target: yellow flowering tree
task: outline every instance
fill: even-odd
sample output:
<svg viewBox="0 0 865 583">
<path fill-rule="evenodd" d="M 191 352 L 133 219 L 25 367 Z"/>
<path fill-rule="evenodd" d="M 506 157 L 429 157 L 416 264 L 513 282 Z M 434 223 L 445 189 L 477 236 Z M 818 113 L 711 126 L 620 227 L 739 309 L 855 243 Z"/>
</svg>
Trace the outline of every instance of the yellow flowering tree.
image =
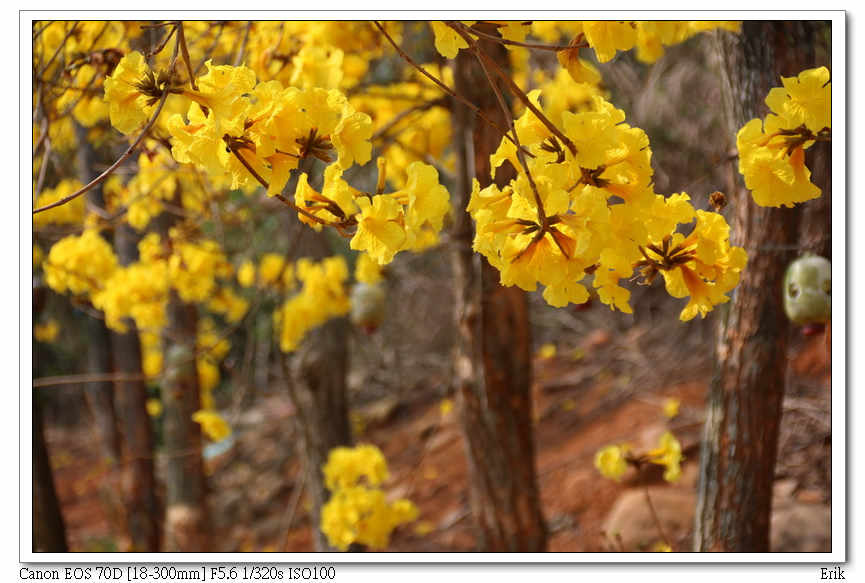
<svg viewBox="0 0 865 583">
<path fill-rule="evenodd" d="M 408 501 L 389 503 L 377 488 L 386 474 L 379 451 L 337 449 L 351 444 L 346 392 L 346 317 L 371 332 L 389 311 L 384 282 L 387 266 L 415 253 L 449 245 L 456 279 L 454 308 L 460 325 L 454 381 L 472 469 L 469 487 L 481 550 L 545 550 L 546 536 L 533 462 L 530 340 L 526 292 L 538 291 L 552 308 L 584 304 L 593 296 L 610 309 L 632 314 L 631 286 L 663 284 L 684 323 L 728 305 L 748 272 L 772 273 L 755 259 L 741 224 L 730 227 L 716 198 L 709 211 L 694 192 L 658 192 L 650 137 L 615 103 L 598 66 L 630 50 L 641 63 L 654 63 L 671 47 L 712 29 L 724 31 L 718 38 L 739 38 L 740 23 L 683 21 L 435 21 L 413 25 L 388 22 L 34 22 L 34 166 L 33 183 L 34 271 L 41 286 L 97 313 L 115 337 L 116 369 L 123 387 L 122 408 L 147 418 L 147 398 L 160 398 L 166 451 L 200 451 L 204 442 L 232 439 L 232 422 L 220 409 L 221 391 L 237 382 L 224 376 L 238 359 L 232 341 L 259 321 L 274 346 L 298 416 L 318 549 L 385 548 L 393 528 L 417 514 Z M 763 96 L 770 112 L 762 117 L 752 110 L 736 129 L 739 168 L 756 204 L 788 207 L 821 195 L 807 164 L 808 149 L 831 138 L 829 69 L 800 67 Z M 169 460 L 163 549 L 182 551 L 208 548 L 205 466 L 199 453 Z M 669 482 L 680 474 L 681 451 L 673 435 L 666 435 L 654 450 L 639 453 L 619 444 L 600 451 L 594 462 L 603 475 L 619 480 L 629 464 L 662 464 Z M 90 175 L 66 176 L 58 160 L 72 156 L 82 140 L 107 157 L 89 167 Z M 129 435 L 132 456 L 149 456 L 153 435 Z M 405 38 L 425 40 L 422 60 L 407 52 Z M 135 535 L 132 548 L 153 550 L 155 535 Z M 50 326 L 39 326 L 36 339 L 45 344 L 54 334 Z M 511 476 L 498 484 L 490 476 Z"/>
</svg>

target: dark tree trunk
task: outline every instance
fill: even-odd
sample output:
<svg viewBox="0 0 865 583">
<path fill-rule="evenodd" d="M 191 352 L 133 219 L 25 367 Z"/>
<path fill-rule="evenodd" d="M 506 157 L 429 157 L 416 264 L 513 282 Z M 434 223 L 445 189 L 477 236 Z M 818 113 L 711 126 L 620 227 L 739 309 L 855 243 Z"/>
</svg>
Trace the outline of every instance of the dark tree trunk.
<svg viewBox="0 0 865 583">
<path fill-rule="evenodd" d="M 348 321 L 344 318 L 337 318 L 311 331 L 293 354 L 279 354 L 290 395 L 297 412 L 296 418 L 301 437 L 301 448 L 306 479 L 305 485 L 312 507 L 311 512 L 316 552 L 334 552 L 338 550 L 329 545 L 326 537 L 319 528 L 321 510 L 331 496 L 325 485 L 322 469 L 332 448 L 351 445 L 352 440 L 349 420 L 346 383 L 349 357 L 347 340 L 349 335 Z M 329 254 L 329 246 L 323 234 L 306 237 L 314 247 L 312 255 L 321 259 Z"/>
<path fill-rule="evenodd" d="M 546 530 L 541 510 L 535 463 L 532 422 L 531 381 L 531 344 L 526 293 L 518 288 L 499 286 L 500 273 L 472 251 L 472 225 L 465 210 L 470 190 L 472 169 L 482 188 L 491 183 L 489 158 L 503 138 L 498 131 L 472 117 L 463 105 L 454 103 L 454 113 L 459 169 L 455 197 L 456 219 L 453 235 L 457 243 L 453 256 L 456 293 L 455 309 L 459 333 L 455 358 L 455 374 L 465 443 L 469 464 L 469 497 L 480 551 L 540 552 L 546 549 Z M 506 127 L 507 121 L 477 60 L 467 51 L 461 51 L 456 60 L 456 91 L 483 110 L 485 115 Z M 480 47 L 506 69 L 508 55 L 499 43 L 482 42 Z M 497 172 L 497 182 L 503 186 L 513 175 L 511 169 Z M 486 31 L 495 35 L 493 27 Z"/>
<path fill-rule="evenodd" d="M 33 411 L 33 517 L 32 544 L 33 552 L 68 552 L 65 526 L 56 492 L 44 435 L 43 414 L 40 395 L 34 390 L 32 403 Z"/>
<path fill-rule="evenodd" d="M 789 326 L 782 307 L 782 280 L 789 261 L 794 258 L 801 210 L 757 207 L 738 175 L 736 184 L 731 186 L 732 242 L 745 248 L 750 259 L 725 315 L 719 319 L 716 371 L 710 390 L 702 448 L 695 531 L 695 551 L 768 552 L 773 479 L 786 374 Z M 779 75 L 790 77 L 813 65 L 813 22 L 758 22 L 744 22 L 741 36 L 722 33 L 718 36 L 722 59 L 722 87 L 729 131 L 732 136 L 750 119 L 766 115 L 764 100 L 770 88 L 781 84 Z"/>
<path fill-rule="evenodd" d="M 116 396 L 116 411 L 125 447 L 123 471 L 123 495 L 128 535 L 130 539 L 130 552 L 157 552 L 159 548 L 159 510 L 156 497 L 156 485 L 153 460 L 154 440 L 150 418 L 146 410 L 147 390 L 144 380 L 123 380 L 115 382 Z M 133 321 L 127 320 L 128 330 L 126 334 L 112 333 L 112 343 L 115 372 L 127 378 L 142 374 L 141 349 L 138 332 Z M 114 243 L 120 264 L 125 266 L 137 260 L 136 237 L 131 227 L 123 222 L 115 231 Z"/>
<path fill-rule="evenodd" d="M 297 421 L 300 431 L 307 491 L 312 507 L 311 511 L 316 551 L 333 552 L 337 550 L 329 545 L 326 537 L 319 528 L 321 510 L 328 500 L 330 493 L 325 487 L 322 469 L 327 460 L 330 450 L 336 447 L 351 445 L 351 436 L 346 395 L 346 381 L 348 356 L 347 347 L 348 325 L 345 318 L 337 318 L 310 332 L 293 356 L 279 355 L 284 363 L 291 359 L 290 369 L 286 368 L 289 391 L 297 412 Z"/>
</svg>

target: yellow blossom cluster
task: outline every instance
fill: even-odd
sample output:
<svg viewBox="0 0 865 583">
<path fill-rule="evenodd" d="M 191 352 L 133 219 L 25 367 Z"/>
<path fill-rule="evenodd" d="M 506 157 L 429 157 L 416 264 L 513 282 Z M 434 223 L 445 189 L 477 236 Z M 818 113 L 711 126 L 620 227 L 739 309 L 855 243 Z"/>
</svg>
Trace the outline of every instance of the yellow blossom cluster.
<svg viewBox="0 0 865 583">
<path fill-rule="evenodd" d="M 353 448 L 341 447 L 332 449 L 323 470 L 326 486 L 331 492 L 330 499 L 322 509 L 320 527 L 331 545 L 344 551 L 352 544 L 365 545 L 373 549 L 383 549 L 387 547 L 392 532 L 397 526 L 417 519 L 418 511 L 414 504 L 405 498 L 388 503 L 383 491 L 377 488 L 389 475 L 384 457 L 379 449 L 373 445 L 365 444 Z"/>
<path fill-rule="evenodd" d="M 85 198 L 79 196 L 71 201 L 46 211 L 34 215 L 34 225 L 38 227 L 48 224 L 81 224 L 85 215 Z M 35 200 L 34 208 L 39 208 L 58 201 L 79 190 L 83 185 L 80 181 L 73 179 L 63 179 L 56 187 L 49 189 L 44 189 Z"/>
<path fill-rule="evenodd" d="M 754 200 L 758 205 L 777 207 L 794 205 L 820 196 L 822 190 L 810 182 L 810 171 L 805 164 L 805 150 L 818 141 L 828 141 L 831 136 L 831 90 L 830 73 L 826 66 L 801 72 L 797 77 L 782 78 L 783 87 L 772 88 L 765 101 L 771 111 L 764 119 L 753 119 L 738 131 L 739 170 L 744 176 L 746 186 L 751 190 Z"/>
<path fill-rule="evenodd" d="M 519 157 L 514 143 L 504 140 L 490 159 L 493 170 L 507 160 L 518 170 L 517 176 L 502 188 L 494 184 L 482 189 L 476 180 L 468 208 L 477 225 L 473 247 L 501 272 L 501 284 L 533 291 L 541 283 L 545 300 L 552 306 L 585 303 L 590 295 L 582 280 L 591 276 L 601 302 L 630 314 L 629 291 L 618 283 L 631 277 L 636 266 L 648 284 L 661 271 L 671 296 L 691 298 L 679 318 L 687 321 L 699 313 L 704 316 L 713 306 L 728 300 L 725 294 L 736 285 L 746 259 L 744 251 L 729 245 L 729 228 L 720 214 L 694 210 L 686 193 L 664 197 L 652 191 L 651 148 L 643 130 L 627 125 L 623 112 L 596 95 L 592 110 L 574 113 L 566 111 L 561 114 L 562 131 L 557 135 L 532 112 L 528 110 L 514 123 L 520 143 L 530 155 Z M 688 238 L 676 232 L 678 227 L 696 220 L 696 224 Z M 530 99 L 543 114 L 539 90 L 529 94 Z"/>
<path fill-rule="evenodd" d="M 80 235 L 67 236 L 53 245 L 42 265 L 44 271 L 46 284 L 57 293 L 89 294 L 97 292 L 103 287 L 104 283 L 117 267 L 117 259 L 110 245 L 96 229 L 87 229 Z"/>
<path fill-rule="evenodd" d="M 558 41 L 563 35 L 573 39 L 582 39 L 593 49 L 599 62 L 603 63 L 611 60 L 620 51 L 626 51 L 636 48 L 638 60 L 651 64 L 664 54 L 664 47 L 680 43 L 701 32 L 718 28 L 739 32 L 740 26 L 739 22 L 719 21 L 579 21 L 561 22 L 539 21 L 530 23 L 510 22 L 497 22 L 500 33 L 504 39 L 522 42 L 528 32 L 548 42 Z M 443 22 L 431 21 L 437 51 L 446 58 L 454 58 L 460 49 L 468 48 L 469 44 L 459 33 Z M 467 27 L 474 21 L 462 21 Z"/>
<path fill-rule="evenodd" d="M 302 258 L 296 262 L 296 276 L 302 286 L 299 292 L 287 300 L 274 313 L 274 320 L 279 337 L 280 347 L 283 352 L 290 352 L 296 349 L 302 339 L 309 331 L 333 318 L 345 315 L 350 311 L 350 303 L 345 287 L 345 282 L 348 277 L 348 267 L 342 256 L 335 256 L 316 263 L 307 258 Z"/>
</svg>

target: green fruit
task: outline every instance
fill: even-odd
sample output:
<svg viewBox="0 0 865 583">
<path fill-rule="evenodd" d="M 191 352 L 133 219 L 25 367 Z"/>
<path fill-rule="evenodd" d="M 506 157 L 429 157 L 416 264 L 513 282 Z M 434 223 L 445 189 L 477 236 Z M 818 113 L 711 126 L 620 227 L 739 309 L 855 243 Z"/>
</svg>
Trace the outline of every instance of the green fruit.
<svg viewBox="0 0 865 583">
<path fill-rule="evenodd" d="M 814 255 L 806 255 L 792 262 L 786 272 L 784 282 L 784 308 L 789 319 L 796 324 L 802 325 L 828 322 L 831 317 L 831 263 L 825 258 Z"/>
</svg>

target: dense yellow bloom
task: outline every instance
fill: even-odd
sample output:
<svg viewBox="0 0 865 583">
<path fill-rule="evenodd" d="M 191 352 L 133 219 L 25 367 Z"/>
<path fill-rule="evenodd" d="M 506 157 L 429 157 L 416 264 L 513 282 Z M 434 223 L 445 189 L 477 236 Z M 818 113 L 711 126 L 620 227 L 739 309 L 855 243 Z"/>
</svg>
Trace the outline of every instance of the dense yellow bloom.
<svg viewBox="0 0 865 583">
<path fill-rule="evenodd" d="M 358 484 L 363 477 L 368 485 L 377 486 L 383 483 L 389 476 L 385 459 L 381 451 L 375 446 L 371 444 L 362 444 L 352 448 L 346 447 L 339 447 L 331 450 L 326 463 L 322 470 L 325 477 L 325 484 L 328 489 L 334 490 L 352 487 Z"/>
<path fill-rule="evenodd" d="M 306 258 L 300 259 L 296 265 L 296 277 L 303 284 L 300 292 L 290 298 L 278 309 L 274 312 L 274 320 L 278 332 L 281 351 L 288 352 L 295 350 L 305 335 L 312 329 L 323 324 L 332 318 L 345 315 L 350 311 L 351 304 L 345 289 L 345 282 L 348 277 L 348 269 L 344 259 L 340 256 L 334 256 L 316 264 Z"/>
<path fill-rule="evenodd" d="M 67 290 L 74 294 L 94 293 L 101 288 L 117 267 L 117 259 L 111 247 L 96 230 L 88 229 L 82 235 L 65 237 L 52 246 L 47 258 L 43 263 L 46 284 L 57 293 L 65 293 Z"/>
<path fill-rule="evenodd" d="M 118 267 L 106 281 L 103 288 L 92 295 L 93 305 L 104 312 L 107 326 L 122 333 L 128 329 L 123 321 L 127 317 L 132 318 L 139 330 L 159 330 L 164 326 L 166 319 L 165 308 L 168 297 L 170 281 L 166 261 L 156 261 L 144 262 L 140 261 L 125 267 Z"/>
<path fill-rule="evenodd" d="M 386 547 L 393 529 L 402 524 L 416 519 L 418 512 L 414 504 L 404 498 L 391 503 L 387 502 L 382 491 L 375 488 L 388 478 L 387 464 L 380 450 L 371 444 L 362 444 L 353 448 L 339 447 L 331 450 L 326 463 L 322 469 L 327 487 L 332 493 L 328 503 L 322 508 L 320 528 L 328 538 L 330 544 L 345 551 L 351 543 L 359 543 L 374 549 L 382 549 Z"/>
<path fill-rule="evenodd" d="M 829 140 L 831 133 L 831 85 L 829 70 L 823 67 L 804 71 L 794 78 L 782 78 L 783 87 L 771 89 L 765 101 L 772 111 L 764 120 L 752 119 L 737 133 L 737 145 L 739 152 L 739 170 L 743 175 L 756 203 L 762 206 L 791 206 L 821 196 L 821 190 L 810 182 L 810 171 L 805 164 L 805 150 L 818 140 Z"/>
<path fill-rule="evenodd" d="M 41 226 L 48 224 L 81 224 L 85 214 L 85 196 L 79 196 L 71 201 L 46 211 L 34 215 L 34 225 Z M 44 189 L 36 199 L 34 208 L 39 208 L 58 201 L 79 190 L 83 185 L 80 181 L 73 179 L 64 179 L 55 187 L 51 189 Z"/>
</svg>

